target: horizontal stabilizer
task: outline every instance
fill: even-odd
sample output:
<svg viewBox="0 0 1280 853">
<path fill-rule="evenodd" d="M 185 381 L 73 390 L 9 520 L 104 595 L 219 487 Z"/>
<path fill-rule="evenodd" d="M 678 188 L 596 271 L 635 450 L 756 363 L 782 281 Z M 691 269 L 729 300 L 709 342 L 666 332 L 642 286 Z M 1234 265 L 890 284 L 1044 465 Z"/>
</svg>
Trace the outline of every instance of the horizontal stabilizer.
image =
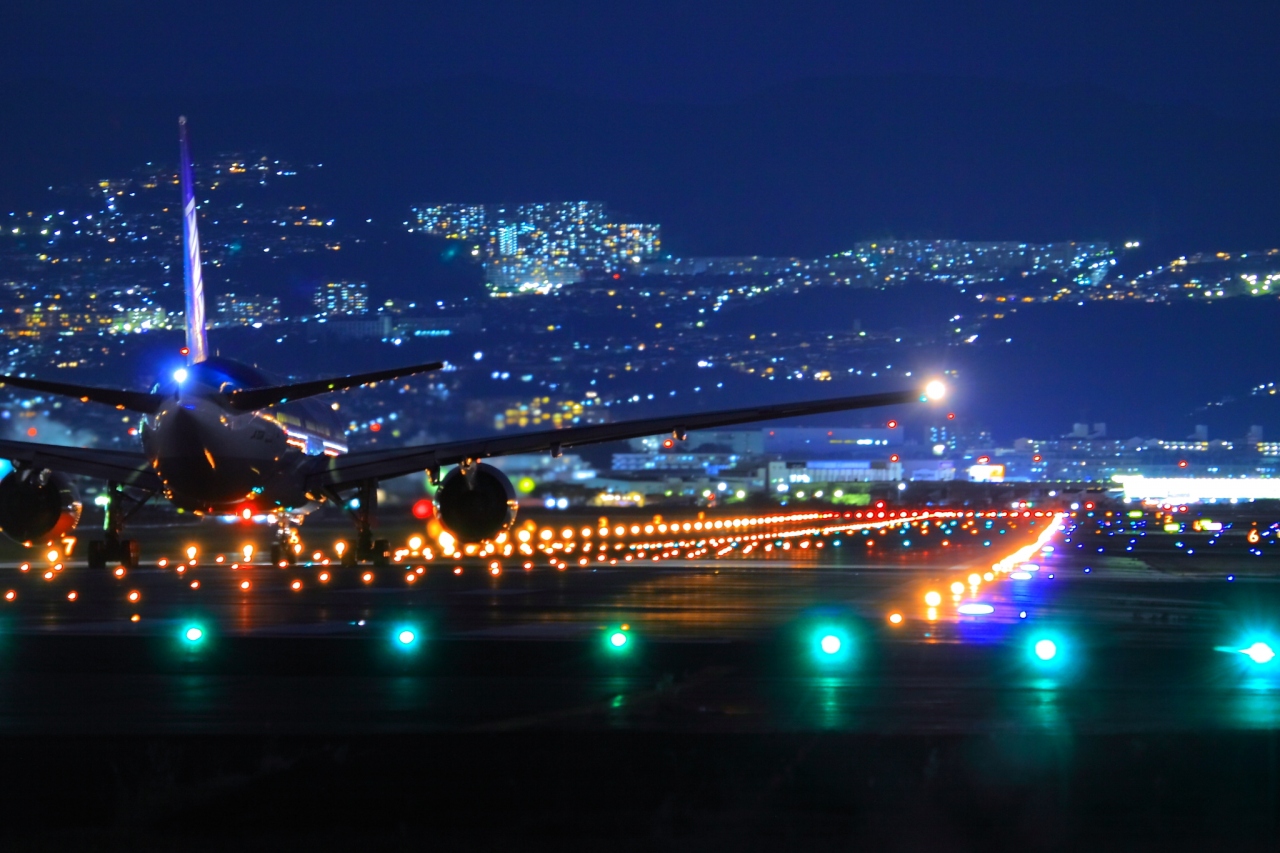
<svg viewBox="0 0 1280 853">
<path fill-rule="evenodd" d="M 280 386 L 235 390 L 226 395 L 227 404 L 232 408 L 242 411 L 252 411 L 276 404 L 301 399 L 381 381 L 400 378 L 443 368 L 443 362 L 434 362 L 426 364 Z"/>
<path fill-rule="evenodd" d="M 150 414 L 159 411 L 164 398 L 157 394 L 84 386 L 40 380 L 29 378 L 0 375 L 0 384 L 41 392 L 80 398 L 83 401 L 90 401 L 102 403 L 137 412 Z"/>
</svg>

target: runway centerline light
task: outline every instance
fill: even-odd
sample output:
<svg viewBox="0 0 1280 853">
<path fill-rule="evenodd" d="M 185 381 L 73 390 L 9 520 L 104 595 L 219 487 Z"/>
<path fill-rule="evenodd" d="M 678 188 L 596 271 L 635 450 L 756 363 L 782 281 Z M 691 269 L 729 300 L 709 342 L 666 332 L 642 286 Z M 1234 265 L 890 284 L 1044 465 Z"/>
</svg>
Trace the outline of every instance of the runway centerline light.
<svg viewBox="0 0 1280 853">
<path fill-rule="evenodd" d="M 1275 658 L 1275 652 L 1269 645 L 1263 642 L 1256 642 L 1246 648 L 1239 651 L 1248 657 L 1256 664 L 1266 664 Z"/>
</svg>

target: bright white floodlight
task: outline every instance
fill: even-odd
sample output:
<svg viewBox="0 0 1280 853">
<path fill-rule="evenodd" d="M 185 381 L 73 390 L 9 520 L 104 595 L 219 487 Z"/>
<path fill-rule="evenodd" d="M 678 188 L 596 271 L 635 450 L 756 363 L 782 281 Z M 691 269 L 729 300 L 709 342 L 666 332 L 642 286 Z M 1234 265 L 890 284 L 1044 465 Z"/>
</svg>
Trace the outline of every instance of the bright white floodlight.
<svg viewBox="0 0 1280 853">
<path fill-rule="evenodd" d="M 946 386 L 941 380 L 932 380 L 925 386 L 925 393 L 928 398 L 935 401 L 940 400 L 946 395 Z"/>
</svg>

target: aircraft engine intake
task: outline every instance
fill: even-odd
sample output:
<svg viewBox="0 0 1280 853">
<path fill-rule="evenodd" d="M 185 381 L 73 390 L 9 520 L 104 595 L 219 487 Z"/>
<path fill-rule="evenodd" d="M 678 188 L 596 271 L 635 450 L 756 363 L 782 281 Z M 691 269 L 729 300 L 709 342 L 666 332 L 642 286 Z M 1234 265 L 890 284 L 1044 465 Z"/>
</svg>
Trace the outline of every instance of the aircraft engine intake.
<svg viewBox="0 0 1280 853">
<path fill-rule="evenodd" d="M 477 463 L 468 476 L 459 466 L 446 475 L 436 495 L 437 513 L 442 524 L 462 541 L 469 542 L 491 539 L 507 529 L 514 523 L 518 506 L 514 487 L 502 471 L 489 464 Z"/>
<path fill-rule="evenodd" d="M 79 523 L 82 507 L 77 491 L 65 477 L 48 470 L 29 469 L 13 471 L 0 480 L 0 531 L 11 538 L 26 545 L 49 542 L 69 533 Z"/>
</svg>

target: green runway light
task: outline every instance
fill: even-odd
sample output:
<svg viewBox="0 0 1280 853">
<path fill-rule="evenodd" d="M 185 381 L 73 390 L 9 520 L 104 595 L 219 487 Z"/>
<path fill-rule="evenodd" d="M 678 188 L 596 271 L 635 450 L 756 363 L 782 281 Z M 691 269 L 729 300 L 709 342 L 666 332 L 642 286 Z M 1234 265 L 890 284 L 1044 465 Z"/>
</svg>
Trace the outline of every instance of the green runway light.
<svg viewBox="0 0 1280 853">
<path fill-rule="evenodd" d="M 192 625 L 185 628 L 182 633 L 183 639 L 190 644 L 196 644 L 200 642 L 204 639 L 205 633 L 201 627 L 197 625 Z"/>
<path fill-rule="evenodd" d="M 603 645 L 606 652 L 612 655 L 629 655 L 634 647 L 630 632 L 631 627 L 628 623 L 617 626 L 613 626 L 606 629 L 602 636 Z"/>
<path fill-rule="evenodd" d="M 838 653 L 842 647 L 842 643 L 839 637 L 829 634 L 822 637 L 820 643 L 820 648 L 825 654 L 834 655 Z"/>
<path fill-rule="evenodd" d="M 411 646 L 417 641 L 417 635 L 413 630 L 407 629 L 402 629 L 396 634 L 397 641 L 404 646 Z"/>
<path fill-rule="evenodd" d="M 1246 648 L 1238 650 L 1243 654 L 1250 658 L 1255 664 L 1265 664 L 1273 660 L 1276 656 L 1274 650 L 1267 644 L 1263 642 L 1256 642 Z"/>
<path fill-rule="evenodd" d="M 1043 661 L 1049 661 L 1056 657 L 1058 651 L 1057 646 L 1052 640 L 1047 639 L 1043 639 L 1036 642 L 1033 648 L 1034 653 L 1036 657 Z"/>
</svg>

